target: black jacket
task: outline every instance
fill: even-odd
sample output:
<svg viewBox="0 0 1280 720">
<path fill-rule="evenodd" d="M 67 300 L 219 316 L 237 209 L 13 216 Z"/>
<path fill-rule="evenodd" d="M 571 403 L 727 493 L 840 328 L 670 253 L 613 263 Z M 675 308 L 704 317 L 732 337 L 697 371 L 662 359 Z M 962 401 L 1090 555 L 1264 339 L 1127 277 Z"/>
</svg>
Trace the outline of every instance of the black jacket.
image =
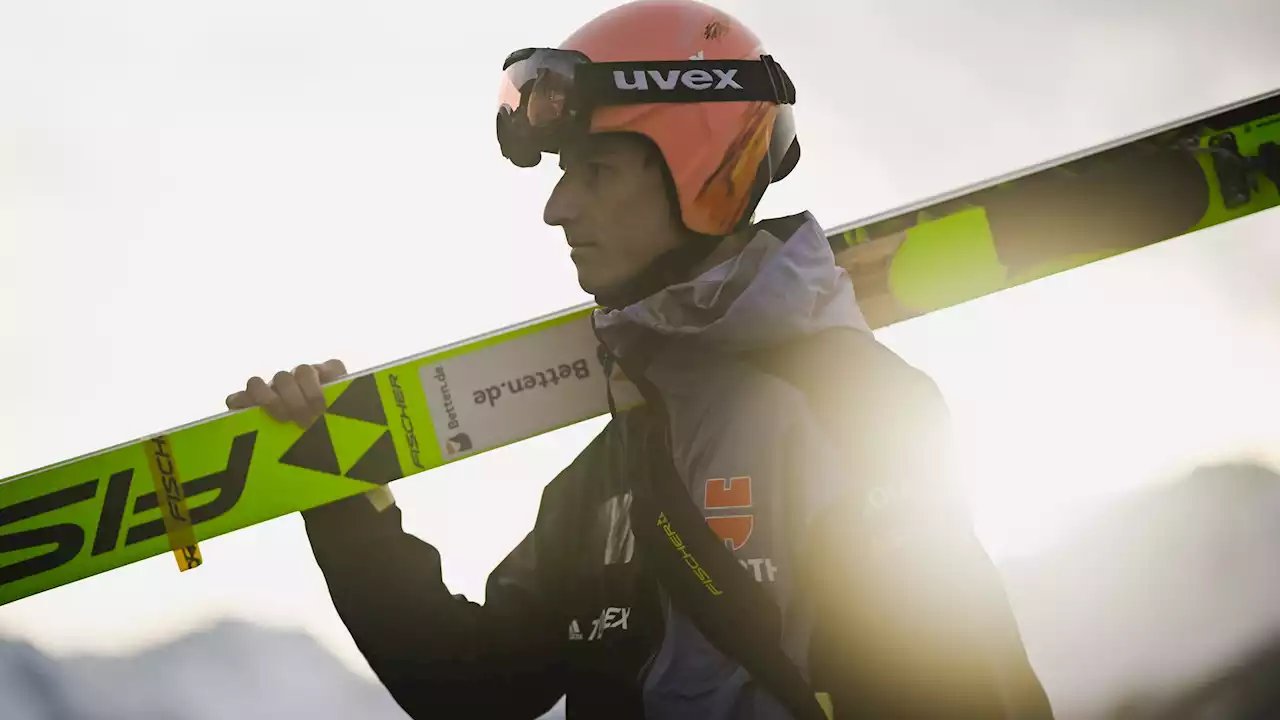
<svg viewBox="0 0 1280 720">
<path fill-rule="evenodd" d="M 489 576 L 484 606 L 451 594 L 441 580 L 440 557 L 432 546 L 402 531 L 397 507 L 380 512 L 359 495 L 304 514 L 311 543 L 337 611 L 378 677 L 411 717 L 537 718 L 566 694 L 569 718 L 786 718 L 788 714 L 735 663 L 711 646 L 656 582 L 649 548 L 632 533 L 634 473 L 677 463 L 707 520 L 734 549 L 745 573 L 766 586 L 786 612 L 786 649 L 817 691 L 830 694 L 836 718 L 963 718 L 1044 720 L 1051 717 L 1048 701 L 1027 660 L 998 573 L 973 533 L 964 503 L 944 472 L 949 418 L 934 383 L 865 334 L 837 325 L 743 353 L 695 351 L 701 365 L 690 370 L 690 355 L 666 367 L 656 360 L 651 380 L 674 400 L 660 414 L 646 406 L 618 413 L 586 449 L 545 488 L 534 529 Z M 742 478 L 753 488 L 729 515 L 715 509 L 711 494 L 738 494 Z M 657 422 L 676 439 L 675 450 L 658 450 L 642 441 Z M 616 324 L 599 330 L 610 350 L 623 347 Z M 724 456 L 744 464 L 743 478 L 719 469 Z M 767 261 L 750 270 L 769 282 Z M 681 387 L 683 372 L 703 381 Z"/>
</svg>

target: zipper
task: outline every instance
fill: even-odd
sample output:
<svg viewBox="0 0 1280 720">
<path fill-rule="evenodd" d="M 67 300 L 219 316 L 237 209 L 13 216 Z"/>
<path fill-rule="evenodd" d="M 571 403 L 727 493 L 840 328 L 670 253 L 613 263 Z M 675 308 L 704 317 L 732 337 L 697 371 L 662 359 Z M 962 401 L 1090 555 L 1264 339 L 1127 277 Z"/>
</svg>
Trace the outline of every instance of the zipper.
<svg viewBox="0 0 1280 720">
<path fill-rule="evenodd" d="M 669 602 L 661 585 L 651 578 L 645 569 L 642 543 L 634 541 L 635 553 L 632 561 L 636 563 L 642 585 L 648 585 L 652 580 L 652 587 L 656 590 L 658 610 L 657 630 L 651 636 L 650 647 L 647 657 L 637 672 L 635 681 L 638 689 L 642 692 L 653 665 L 662 648 L 668 616 Z M 592 329 L 598 343 L 598 359 L 604 370 L 607 400 L 611 417 L 617 422 L 616 404 L 612 394 L 610 381 L 617 360 L 599 334 L 592 317 Z"/>
<path fill-rule="evenodd" d="M 636 674 L 636 685 L 641 694 L 654 665 L 664 646 L 671 605 L 670 599 L 661 584 L 647 569 L 643 544 L 637 539 L 634 544 L 636 550 L 632 561 L 637 563 L 641 583 L 652 587 L 657 600 L 657 614 L 656 627 L 651 635 L 650 649 L 644 662 Z M 617 410 L 610 379 L 618 360 L 601 337 L 592 315 L 592 330 L 598 342 L 598 358 L 604 369 L 607 399 L 611 416 L 617 422 Z M 642 467 L 641 471 L 648 471 Z"/>
</svg>

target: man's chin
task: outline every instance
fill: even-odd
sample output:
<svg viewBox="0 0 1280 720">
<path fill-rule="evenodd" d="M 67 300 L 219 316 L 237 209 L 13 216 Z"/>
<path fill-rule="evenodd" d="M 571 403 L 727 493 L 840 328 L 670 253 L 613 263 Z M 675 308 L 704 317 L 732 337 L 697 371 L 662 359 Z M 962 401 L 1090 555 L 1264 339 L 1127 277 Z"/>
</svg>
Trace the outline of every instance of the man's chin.
<svg viewBox="0 0 1280 720">
<path fill-rule="evenodd" d="M 579 272 L 579 287 L 586 293 L 591 296 L 598 304 L 607 305 L 610 298 L 613 298 L 620 289 L 619 285 L 600 281 L 599 279 L 584 273 Z"/>
<path fill-rule="evenodd" d="M 586 293 L 594 298 L 599 303 L 602 297 L 610 297 L 612 288 L 607 285 L 580 280 L 579 287 Z"/>
<path fill-rule="evenodd" d="M 613 272 L 602 272 L 600 268 L 580 261 L 575 263 L 579 287 L 593 298 L 599 304 L 607 306 L 621 301 L 620 294 L 628 291 L 629 277 L 625 273 Z"/>
<path fill-rule="evenodd" d="M 584 267 L 584 264 L 577 264 L 577 275 L 579 287 L 585 292 L 593 296 L 608 294 L 613 285 L 608 277 L 591 267 Z"/>
</svg>

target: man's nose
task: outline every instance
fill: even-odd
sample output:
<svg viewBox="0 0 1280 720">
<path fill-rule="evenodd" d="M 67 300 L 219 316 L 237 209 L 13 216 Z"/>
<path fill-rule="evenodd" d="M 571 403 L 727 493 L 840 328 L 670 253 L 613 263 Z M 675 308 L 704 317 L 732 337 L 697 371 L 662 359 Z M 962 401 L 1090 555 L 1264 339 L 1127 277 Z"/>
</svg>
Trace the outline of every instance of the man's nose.
<svg viewBox="0 0 1280 720">
<path fill-rule="evenodd" d="M 583 196 L 581 190 L 572 183 L 566 182 L 566 178 L 562 178 L 556 185 L 548 199 L 544 209 L 544 223 L 553 226 L 563 226 L 575 219 L 580 212 L 583 202 Z"/>
</svg>

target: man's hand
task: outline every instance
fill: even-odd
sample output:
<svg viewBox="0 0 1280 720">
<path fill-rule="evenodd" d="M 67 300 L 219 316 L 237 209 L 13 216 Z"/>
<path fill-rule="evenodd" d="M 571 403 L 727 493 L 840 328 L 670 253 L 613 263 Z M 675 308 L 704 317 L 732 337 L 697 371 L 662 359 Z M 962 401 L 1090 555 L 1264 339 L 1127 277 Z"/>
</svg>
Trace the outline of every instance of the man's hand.
<svg viewBox="0 0 1280 720">
<path fill-rule="evenodd" d="M 232 411 L 258 406 L 264 407 L 268 414 L 276 420 L 284 422 L 292 421 L 301 426 L 306 426 L 323 413 L 326 406 L 321 385 L 342 378 L 347 372 L 341 360 L 332 359 L 320 364 L 304 364 L 298 366 L 291 372 L 281 370 L 275 374 L 269 384 L 260 377 L 254 376 L 248 380 L 243 391 L 234 392 L 226 398 L 226 407 Z"/>
</svg>

